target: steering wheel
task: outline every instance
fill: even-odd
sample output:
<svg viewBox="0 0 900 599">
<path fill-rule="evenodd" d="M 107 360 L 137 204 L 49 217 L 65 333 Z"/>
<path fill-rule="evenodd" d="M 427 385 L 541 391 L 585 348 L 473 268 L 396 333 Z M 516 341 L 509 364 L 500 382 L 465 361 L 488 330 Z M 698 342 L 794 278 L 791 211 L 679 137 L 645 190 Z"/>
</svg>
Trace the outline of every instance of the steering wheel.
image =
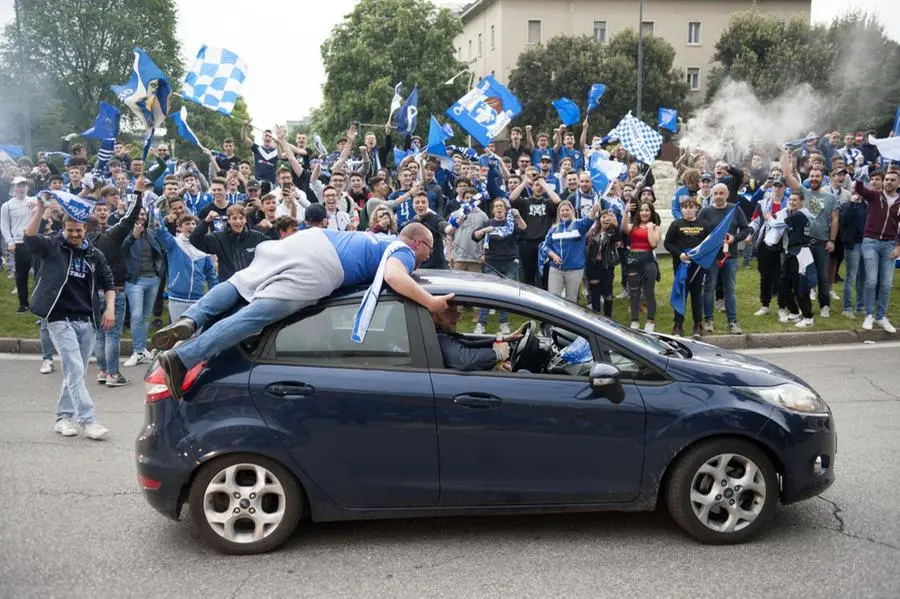
<svg viewBox="0 0 900 599">
<path fill-rule="evenodd" d="M 537 346 L 539 343 L 534 333 L 537 328 L 537 324 L 533 319 L 527 322 L 521 339 L 517 342 L 515 348 L 511 351 L 510 365 L 511 371 L 516 371 L 520 361 L 527 354 L 529 354 L 538 348 L 530 346 Z"/>
</svg>

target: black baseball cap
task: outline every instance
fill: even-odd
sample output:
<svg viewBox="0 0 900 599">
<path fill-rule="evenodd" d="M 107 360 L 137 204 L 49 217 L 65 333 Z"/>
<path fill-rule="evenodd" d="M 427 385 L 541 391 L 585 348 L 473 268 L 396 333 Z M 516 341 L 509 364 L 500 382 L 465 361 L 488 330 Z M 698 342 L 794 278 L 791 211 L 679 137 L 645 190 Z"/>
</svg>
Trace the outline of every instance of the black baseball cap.
<svg viewBox="0 0 900 599">
<path fill-rule="evenodd" d="M 772 185 L 784 187 L 784 179 L 781 177 L 774 177 L 772 181 Z"/>
<path fill-rule="evenodd" d="M 305 221 L 311 223 L 318 223 L 324 221 L 327 217 L 327 212 L 324 206 L 317 203 L 313 203 L 305 209 L 304 218 Z"/>
</svg>

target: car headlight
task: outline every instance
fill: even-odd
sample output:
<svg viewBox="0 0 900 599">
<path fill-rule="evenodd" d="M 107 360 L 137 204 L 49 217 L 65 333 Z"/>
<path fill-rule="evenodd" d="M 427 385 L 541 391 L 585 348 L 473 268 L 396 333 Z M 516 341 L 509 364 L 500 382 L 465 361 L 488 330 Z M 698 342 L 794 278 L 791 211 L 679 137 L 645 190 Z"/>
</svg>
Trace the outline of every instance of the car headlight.
<svg viewBox="0 0 900 599">
<path fill-rule="evenodd" d="M 778 407 L 791 411 L 809 414 L 825 414 L 830 413 L 830 409 L 826 402 L 813 391 L 804 386 L 792 382 L 772 387 L 741 387 L 740 389 L 766 401 Z"/>
</svg>

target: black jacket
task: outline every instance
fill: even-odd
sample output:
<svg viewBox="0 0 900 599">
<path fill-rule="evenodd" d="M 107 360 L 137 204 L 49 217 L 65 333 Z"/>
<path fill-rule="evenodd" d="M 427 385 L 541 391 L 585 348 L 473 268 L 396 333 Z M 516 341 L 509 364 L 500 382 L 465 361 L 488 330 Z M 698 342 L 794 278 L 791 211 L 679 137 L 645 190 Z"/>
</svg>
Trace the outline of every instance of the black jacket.
<svg viewBox="0 0 900 599">
<path fill-rule="evenodd" d="M 142 207 L 142 193 L 138 192 L 135 200 L 130 208 L 123 218 L 114 225 L 105 230 L 96 230 L 87 234 L 88 240 L 103 253 L 112 272 L 114 281 L 116 287 L 123 287 L 126 279 L 126 271 L 123 244 L 127 236 L 131 233 L 138 218 Z"/>
<path fill-rule="evenodd" d="M 41 266 L 37 281 L 30 300 L 30 310 L 39 317 L 46 318 L 53 310 L 67 281 L 72 260 L 80 258 L 84 260 L 92 272 L 91 285 L 91 299 L 94 327 L 99 329 L 101 322 L 101 313 L 98 289 L 106 292 L 114 289 L 114 279 L 104 254 L 86 239 L 81 248 L 72 248 L 61 234 L 47 236 L 25 236 L 24 241 L 29 251 L 41 259 Z"/>
<path fill-rule="evenodd" d="M 220 281 L 224 281 L 231 277 L 234 273 L 249 266 L 255 255 L 255 249 L 261 242 L 269 240 L 269 237 L 259 231 L 251 230 L 246 228 L 237 235 L 230 230 L 208 234 L 208 225 L 205 220 L 201 220 L 192 233 L 189 239 L 192 245 L 204 252 L 215 255 L 218 260 L 217 274 Z"/>
<path fill-rule="evenodd" d="M 456 334 L 452 334 L 437 330 L 437 336 L 445 367 L 453 370 L 468 371 L 478 370 L 485 371 L 493 369 L 497 363 L 496 355 L 493 349 L 493 339 L 468 340 Z"/>
</svg>

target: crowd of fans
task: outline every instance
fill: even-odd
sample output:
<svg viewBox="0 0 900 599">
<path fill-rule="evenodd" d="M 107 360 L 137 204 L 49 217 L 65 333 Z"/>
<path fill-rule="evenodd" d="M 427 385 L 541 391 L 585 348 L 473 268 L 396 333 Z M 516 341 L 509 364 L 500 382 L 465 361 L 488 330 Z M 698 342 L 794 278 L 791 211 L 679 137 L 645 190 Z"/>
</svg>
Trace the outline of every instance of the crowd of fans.
<svg viewBox="0 0 900 599">
<path fill-rule="evenodd" d="M 862 328 L 896 332 L 887 315 L 895 261 L 900 255 L 900 171 L 881 159 L 865 135 L 829 133 L 792 149 L 759 147 L 727 161 L 688 149 L 678 160 L 678 186 L 670 205 L 674 220 L 664 232 L 651 169 L 633 160 L 623 146 L 607 147 L 597 135 L 589 143 L 586 125 L 577 143 L 573 132 L 562 126 L 550 134 L 512 127 L 506 148 L 451 148 L 453 168 L 421 151 L 422 139 L 406 136 L 398 156 L 389 128 L 379 142 L 375 132 L 366 132 L 357 147 L 358 130 L 352 126 L 329 155 L 299 132 L 291 144 L 282 128 L 265 132 L 262 144 L 254 143 L 246 126 L 239 141 L 248 146 L 253 159 L 238 158 L 235 139 L 224 139 L 221 151 L 207 151 L 210 167 L 203 173 L 193 161 L 172 159 L 164 142 L 152 150 L 146 164 L 120 143 L 109 160 L 89 160 L 84 144 L 2 165 L 0 224 L 4 262 L 15 283 L 20 315 L 30 310 L 29 272 L 41 277 L 41 257 L 31 254 L 24 238 L 35 197 L 42 211 L 39 235 L 61 235 L 65 215 L 46 190 L 63 190 L 92 200 L 94 213 L 85 226 L 85 238 L 105 256 L 113 276 L 112 295 L 96 290 L 101 312 L 115 315 L 110 327 L 96 327 L 97 382 L 113 388 L 128 383 L 119 368 L 119 341 L 124 326 L 130 327 L 134 350 L 123 365 L 130 368 L 153 358 L 147 347 L 148 328 L 160 325 L 164 306 L 173 321 L 216 284 L 249 265 L 258 244 L 310 226 L 394 234 L 408 222 L 422 222 L 434 235 L 434 251 L 423 267 L 489 273 L 540 286 L 575 303 L 583 292 L 590 308 L 611 318 L 614 299 L 629 299 L 630 327 L 655 331 L 658 296 L 668 297 L 669 289 L 656 290 L 665 261 L 656 254 L 665 248 L 675 269 L 682 260 L 689 264 L 687 287 L 693 336 L 716 331 L 716 312 L 724 312 L 727 332 L 740 334 L 736 296 L 740 266 L 751 267 L 754 257 L 760 274 L 758 319 L 770 314 L 774 297 L 779 321 L 803 328 L 815 326 L 814 301 L 820 318 L 831 318 L 831 301 L 840 302 L 842 318 L 863 317 Z M 727 215 L 737 206 L 717 262 L 705 271 L 687 256 Z M 620 178 L 598 192 L 586 167 L 590 155 L 597 152 L 626 165 Z M 44 374 L 53 371 L 53 345 L 46 317 L 40 320 Z M 486 332 L 488 312 L 477 314 L 476 334 Z M 672 333 L 682 336 L 685 316 L 676 313 Z M 507 315 L 499 314 L 499 332 L 509 334 Z"/>
</svg>

